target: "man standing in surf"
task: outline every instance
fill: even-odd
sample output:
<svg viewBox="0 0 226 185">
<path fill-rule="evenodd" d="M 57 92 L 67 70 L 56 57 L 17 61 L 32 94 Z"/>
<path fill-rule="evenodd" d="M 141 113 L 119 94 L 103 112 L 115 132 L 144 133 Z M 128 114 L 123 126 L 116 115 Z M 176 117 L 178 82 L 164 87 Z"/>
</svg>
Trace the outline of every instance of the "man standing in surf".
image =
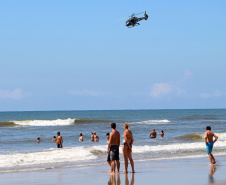
<svg viewBox="0 0 226 185">
<path fill-rule="evenodd" d="M 119 154 L 120 138 L 120 134 L 116 129 L 116 124 L 114 123 L 111 124 L 112 132 L 111 131 L 110 136 L 109 140 L 107 153 L 108 153 L 110 157 L 111 168 L 113 175 L 115 172 L 115 162 L 116 160 L 117 168 L 117 173 L 119 174 L 120 167 Z"/>
<path fill-rule="evenodd" d="M 56 139 L 57 148 L 62 148 L 63 146 L 62 147 L 63 140 L 62 135 L 61 137 L 60 132 L 57 132 L 57 141 Z"/>
<path fill-rule="evenodd" d="M 212 156 L 212 151 L 214 143 L 217 141 L 218 137 L 219 136 L 217 136 L 211 131 L 211 127 L 209 126 L 207 126 L 206 129 L 205 136 L 205 140 L 207 152 L 210 160 L 210 165 L 212 165 L 216 163 L 216 161 L 213 155 Z M 215 140 L 213 142 L 213 138 L 214 136 Z"/>
</svg>

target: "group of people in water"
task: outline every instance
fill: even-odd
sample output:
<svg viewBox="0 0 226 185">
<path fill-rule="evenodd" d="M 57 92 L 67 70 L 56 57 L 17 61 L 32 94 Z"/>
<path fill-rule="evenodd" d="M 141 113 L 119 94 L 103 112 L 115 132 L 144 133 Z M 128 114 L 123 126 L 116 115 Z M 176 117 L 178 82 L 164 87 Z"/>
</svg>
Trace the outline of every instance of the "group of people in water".
<svg viewBox="0 0 226 185">
<path fill-rule="evenodd" d="M 120 141 L 120 134 L 116 129 L 116 123 L 111 123 L 111 127 L 112 131 L 111 133 L 107 133 L 106 136 L 108 146 L 107 149 L 107 161 L 111 169 L 108 173 L 115 174 L 116 170 L 115 170 L 117 166 L 117 173 L 119 173 L 120 167 L 119 151 Z M 132 148 L 134 141 L 133 135 L 130 129 L 130 127 L 129 123 L 124 123 L 123 127 L 124 129 L 122 145 L 122 152 L 124 157 L 125 165 L 125 171 L 122 173 L 128 173 L 128 162 L 129 160 L 131 165 L 132 171 L 132 173 L 135 173 L 134 167 L 134 163 L 132 157 Z M 207 152 L 209 156 L 210 161 L 210 165 L 216 164 L 216 160 L 212 154 L 213 144 L 217 141 L 218 137 L 212 132 L 211 131 L 211 127 L 207 125 L 205 135 L 205 140 Z M 54 136 L 52 141 L 57 143 L 57 148 L 62 148 L 63 146 L 63 139 L 59 132 L 57 132 L 57 137 Z M 153 130 L 150 134 L 149 138 L 156 138 L 159 134 L 163 139 L 166 129 L 162 130 L 160 134 L 157 130 L 157 133 L 154 128 Z M 91 141 L 95 142 L 99 142 L 99 137 L 94 130 L 91 135 Z M 80 134 L 79 141 L 83 141 L 83 136 L 81 132 Z M 40 142 L 40 138 L 38 138 L 37 141 Z M 215 138 L 215 140 L 212 139 Z"/>
</svg>

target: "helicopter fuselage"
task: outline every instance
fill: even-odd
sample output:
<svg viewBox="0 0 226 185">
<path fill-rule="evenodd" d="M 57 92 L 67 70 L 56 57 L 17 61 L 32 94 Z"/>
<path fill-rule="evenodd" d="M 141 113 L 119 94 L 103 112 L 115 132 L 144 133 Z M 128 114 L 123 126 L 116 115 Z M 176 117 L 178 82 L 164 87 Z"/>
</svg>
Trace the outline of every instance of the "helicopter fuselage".
<svg viewBox="0 0 226 185">
<path fill-rule="evenodd" d="M 132 15 L 130 19 L 126 21 L 126 26 L 129 27 L 133 27 L 141 24 L 138 23 L 138 22 L 144 19 L 147 20 L 148 19 L 148 15 L 145 13 L 144 17 L 139 18 L 135 17 Z"/>
</svg>

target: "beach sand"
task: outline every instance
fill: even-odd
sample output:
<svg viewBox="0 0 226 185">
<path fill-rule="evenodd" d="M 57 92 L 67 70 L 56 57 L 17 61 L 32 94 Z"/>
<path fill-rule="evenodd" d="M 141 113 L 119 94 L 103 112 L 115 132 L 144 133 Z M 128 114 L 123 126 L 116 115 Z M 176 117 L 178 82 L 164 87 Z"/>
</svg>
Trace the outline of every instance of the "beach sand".
<svg viewBox="0 0 226 185">
<path fill-rule="evenodd" d="M 170 160 L 152 161 L 135 162 L 135 174 L 130 173 L 126 175 L 121 172 L 124 170 L 124 163 L 121 163 L 120 175 L 109 175 L 107 172 L 110 168 L 107 163 L 103 165 L 88 166 L 76 167 L 58 168 L 45 170 L 21 172 L 5 173 L 0 173 L 0 184 L 22 184 L 26 185 L 35 184 L 43 184 L 47 185 L 58 184 L 82 184 L 86 185 L 91 184 L 117 184 L 115 185 L 124 184 L 128 185 L 139 184 L 148 184 L 165 184 L 173 185 L 178 184 L 189 185 L 222 184 L 226 184 L 226 178 L 225 174 L 226 170 L 226 156 L 216 156 L 217 161 L 217 165 L 215 165 L 215 169 L 208 166 L 209 162 L 208 156 L 205 158 L 177 159 Z M 131 171 L 130 165 L 128 170 Z"/>
</svg>

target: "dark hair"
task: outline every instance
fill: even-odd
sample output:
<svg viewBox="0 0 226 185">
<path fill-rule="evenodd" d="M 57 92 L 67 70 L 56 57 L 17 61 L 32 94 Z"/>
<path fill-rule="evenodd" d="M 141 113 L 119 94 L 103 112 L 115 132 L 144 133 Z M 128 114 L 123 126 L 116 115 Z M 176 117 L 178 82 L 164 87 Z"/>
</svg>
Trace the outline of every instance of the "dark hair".
<svg viewBox="0 0 226 185">
<path fill-rule="evenodd" d="M 109 136 L 111 134 L 107 133 L 106 132 L 106 136 Z"/>
<path fill-rule="evenodd" d="M 38 140 L 40 140 L 39 136 L 37 139 Z"/>
<path fill-rule="evenodd" d="M 207 125 L 206 130 L 211 130 L 211 128 L 212 127 L 208 126 Z"/>
<path fill-rule="evenodd" d="M 58 132 L 56 133 L 60 135 L 60 132 Z"/>
<path fill-rule="evenodd" d="M 53 136 L 53 138 L 56 138 L 56 136 Z"/>
<path fill-rule="evenodd" d="M 82 133 L 80 133 L 80 136 L 82 136 Z"/>
<path fill-rule="evenodd" d="M 164 132 L 162 129 L 162 134 Z"/>
<path fill-rule="evenodd" d="M 111 128 L 115 129 L 116 127 L 116 123 L 111 123 Z"/>
</svg>

